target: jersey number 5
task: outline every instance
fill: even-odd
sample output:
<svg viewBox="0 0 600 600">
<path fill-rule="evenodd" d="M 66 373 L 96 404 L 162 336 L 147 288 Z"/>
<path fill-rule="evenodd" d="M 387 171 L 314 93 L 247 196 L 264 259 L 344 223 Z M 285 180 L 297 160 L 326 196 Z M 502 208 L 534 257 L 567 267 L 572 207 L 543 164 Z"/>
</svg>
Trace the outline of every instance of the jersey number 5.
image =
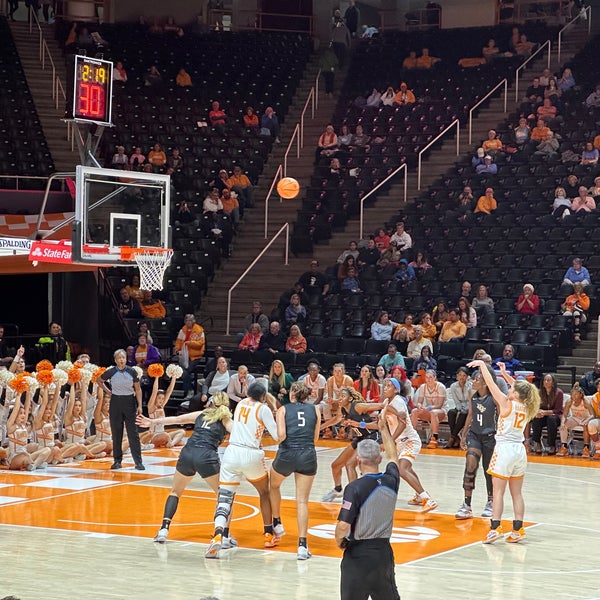
<svg viewBox="0 0 600 600">
<path fill-rule="evenodd" d="M 299 412 L 297 413 L 298 421 L 298 426 L 300 427 L 304 427 L 306 423 L 305 420 L 304 412 Z"/>
</svg>

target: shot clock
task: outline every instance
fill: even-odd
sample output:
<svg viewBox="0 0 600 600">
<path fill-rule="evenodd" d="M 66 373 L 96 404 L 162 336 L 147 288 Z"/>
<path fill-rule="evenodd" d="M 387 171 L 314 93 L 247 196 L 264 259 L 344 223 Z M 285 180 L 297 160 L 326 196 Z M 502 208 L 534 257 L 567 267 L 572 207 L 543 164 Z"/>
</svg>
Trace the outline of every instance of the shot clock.
<svg viewBox="0 0 600 600">
<path fill-rule="evenodd" d="M 77 121 L 91 122 L 101 125 L 111 125 L 112 97 L 112 82 L 113 66 L 112 62 L 80 55 L 75 55 L 75 63 L 73 105 L 73 118 Z"/>
</svg>

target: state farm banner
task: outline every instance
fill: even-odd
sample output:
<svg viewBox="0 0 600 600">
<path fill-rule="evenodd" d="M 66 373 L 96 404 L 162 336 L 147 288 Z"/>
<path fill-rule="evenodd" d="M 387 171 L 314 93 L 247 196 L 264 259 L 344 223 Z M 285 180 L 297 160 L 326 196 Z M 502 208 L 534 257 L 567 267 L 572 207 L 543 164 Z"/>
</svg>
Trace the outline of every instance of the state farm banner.
<svg viewBox="0 0 600 600">
<path fill-rule="evenodd" d="M 29 260 L 35 262 L 44 262 L 57 263 L 72 264 L 72 256 L 71 243 L 62 241 L 57 243 L 53 243 L 46 241 L 33 241 L 29 255 Z"/>
<path fill-rule="evenodd" d="M 27 254 L 30 252 L 33 240 L 25 238 L 0 237 L 0 254 L 4 255 L 15 254 Z"/>
</svg>

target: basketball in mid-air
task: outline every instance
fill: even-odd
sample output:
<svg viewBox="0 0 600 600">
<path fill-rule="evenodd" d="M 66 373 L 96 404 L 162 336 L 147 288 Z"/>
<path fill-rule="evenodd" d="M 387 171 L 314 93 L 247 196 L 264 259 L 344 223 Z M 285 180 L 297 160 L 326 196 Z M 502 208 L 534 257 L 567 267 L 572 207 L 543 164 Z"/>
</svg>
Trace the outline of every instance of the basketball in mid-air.
<svg viewBox="0 0 600 600">
<path fill-rule="evenodd" d="M 292 199 L 297 197 L 300 190 L 300 186 L 297 180 L 293 178 L 289 177 L 284 177 L 278 182 L 277 187 L 277 191 L 280 196 L 285 199 Z"/>
</svg>

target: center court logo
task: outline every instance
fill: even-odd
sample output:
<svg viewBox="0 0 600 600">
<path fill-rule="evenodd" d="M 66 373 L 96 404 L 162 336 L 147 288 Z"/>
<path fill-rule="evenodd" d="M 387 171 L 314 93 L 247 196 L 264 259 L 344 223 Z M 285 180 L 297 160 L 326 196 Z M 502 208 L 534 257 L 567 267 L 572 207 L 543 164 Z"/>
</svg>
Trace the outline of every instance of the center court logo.
<svg viewBox="0 0 600 600">
<path fill-rule="evenodd" d="M 398 543 L 421 542 L 429 541 L 438 538 L 440 535 L 439 531 L 429 528 L 417 526 L 411 526 L 409 527 L 394 527 L 392 533 L 390 540 L 391 543 Z M 335 539 L 335 524 L 322 524 L 309 528 L 308 532 L 313 536 L 325 539 Z"/>
</svg>

